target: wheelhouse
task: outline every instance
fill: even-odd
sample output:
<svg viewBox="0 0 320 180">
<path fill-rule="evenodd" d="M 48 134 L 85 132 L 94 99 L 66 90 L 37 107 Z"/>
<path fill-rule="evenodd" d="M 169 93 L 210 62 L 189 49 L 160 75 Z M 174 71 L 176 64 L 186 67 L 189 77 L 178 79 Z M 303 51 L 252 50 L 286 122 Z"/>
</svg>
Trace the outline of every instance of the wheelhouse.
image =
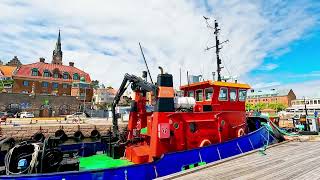
<svg viewBox="0 0 320 180">
<path fill-rule="evenodd" d="M 193 97 L 196 102 L 194 109 L 195 112 L 222 111 L 245 111 L 245 103 L 247 94 L 247 90 L 251 88 L 248 84 L 244 84 L 232 82 L 210 81 L 204 81 L 202 82 L 193 83 L 188 85 L 182 86 L 180 88 L 183 92 L 184 97 Z"/>
</svg>

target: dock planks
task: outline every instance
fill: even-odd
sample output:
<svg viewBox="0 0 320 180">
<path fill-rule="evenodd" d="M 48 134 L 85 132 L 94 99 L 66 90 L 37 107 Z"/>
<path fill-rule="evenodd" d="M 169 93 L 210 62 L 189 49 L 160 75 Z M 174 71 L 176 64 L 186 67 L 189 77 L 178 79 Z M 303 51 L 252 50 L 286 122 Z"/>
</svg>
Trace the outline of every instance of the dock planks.
<svg viewBox="0 0 320 180">
<path fill-rule="evenodd" d="M 225 180 L 232 179 L 279 179 L 320 179 L 320 141 L 308 141 L 306 142 L 291 142 L 270 148 L 265 151 L 266 155 L 262 155 L 261 153 L 257 152 L 244 156 L 213 166 L 185 175 L 181 174 L 176 179 L 190 180 L 201 179 L 221 179 Z M 175 176 L 171 176 L 173 179 Z"/>
</svg>

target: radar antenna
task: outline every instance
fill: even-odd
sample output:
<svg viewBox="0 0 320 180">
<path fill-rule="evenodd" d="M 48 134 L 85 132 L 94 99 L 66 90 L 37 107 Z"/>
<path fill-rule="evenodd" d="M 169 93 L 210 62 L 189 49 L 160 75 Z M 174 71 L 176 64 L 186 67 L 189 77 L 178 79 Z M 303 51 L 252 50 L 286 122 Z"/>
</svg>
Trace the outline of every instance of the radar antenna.
<svg viewBox="0 0 320 180">
<path fill-rule="evenodd" d="M 214 30 L 215 38 L 216 45 L 214 46 L 208 47 L 204 50 L 209 50 L 213 48 L 215 48 L 216 52 L 217 64 L 217 71 L 218 81 L 221 81 L 221 69 L 224 68 L 220 65 L 222 64 L 221 61 L 219 53 L 222 48 L 222 46 L 221 45 L 229 41 L 230 40 L 226 40 L 220 43 L 220 41 L 218 37 L 220 29 L 218 27 L 218 23 L 216 19 L 214 22 L 214 27 L 211 26 L 208 21 L 210 18 L 203 16 L 206 22 L 208 28 Z"/>
</svg>

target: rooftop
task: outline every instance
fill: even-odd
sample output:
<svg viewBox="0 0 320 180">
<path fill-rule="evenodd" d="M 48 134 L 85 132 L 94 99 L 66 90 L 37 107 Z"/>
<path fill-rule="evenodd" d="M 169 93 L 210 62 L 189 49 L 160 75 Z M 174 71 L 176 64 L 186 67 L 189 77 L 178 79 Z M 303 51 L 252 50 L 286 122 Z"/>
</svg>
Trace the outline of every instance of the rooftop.
<svg viewBox="0 0 320 180">
<path fill-rule="evenodd" d="M 0 74 L 1 74 L 6 77 L 12 77 L 12 76 L 14 72 L 17 68 L 18 67 L 12 66 L 0 65 Z"/>
<path fill-rule="evenodd" d="M 210 85 L 219 86 L 234 87 L 239 88 L 250 89 L 251 87 L 247 84 L 238 83 L 230 82 L 214 81 L 209 80 L 207 81 L 199 82 L 188 84 L 190 85 L 185 85 L 180 87 L 181 90 L 185 88 L 198 86 L 203 85 Z"/>
<path fill-rule="evenodd" d="M 30 78 L 35 79 L 54 80 L 62 81 L 73 82 L 72 75 L 77 73 L 80 77 L 85 77 L 85 81 L 87 82 L 91 82 L 91 80 L 89 74 L 73 66 L 69 66 L 57 64 L 53 64 L 42 62 L 37 62 L 35 63 L 23 65 L 17 69 L 17 73 L 13 76 L 17 77 Z M 57 78 L 52 77 L 52 75 L 55 71 L 61 75 L 66 72 L 70 75 L 69 79 Z M 50 72 L 51 73 L 51 77 L 45 77 L 42 75 L 45 70 Z M 32 76 L 32 70 L 34 69 L 38 70 L 39 74 L 38 76 Z"/>
</svg>

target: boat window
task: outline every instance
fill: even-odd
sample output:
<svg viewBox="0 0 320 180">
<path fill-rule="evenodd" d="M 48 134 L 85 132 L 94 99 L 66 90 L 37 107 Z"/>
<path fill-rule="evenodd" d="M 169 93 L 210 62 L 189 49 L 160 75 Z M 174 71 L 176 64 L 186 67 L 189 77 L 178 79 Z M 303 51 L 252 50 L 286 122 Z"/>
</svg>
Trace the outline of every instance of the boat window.
<svg viewBox="0 0 320 180">
<path fill-rule="evenodd" d="M 317 104 L 317 100 L 314 100 L 314 104 Z"/>
<path fill-rule="evenodd" d="M 206 101 L 210 101 L 212 98 L 213 92 L 213 88 L 206 88 L 205 91 L 205 99 Z"/>
<path fill-rule="evenodd" d="M 194 97 L 194 91 L 188 91 L 188 97 Z"/>
<path fill-rule="evenodd" d="M 203 90 L 196 90 L 196 101 L 203 101 Z"/>
<path fill-rule="evenodd" d="M 318 100 L 318 104 L 320 104 L 320 100 Z"/>
<path fill-rule="evenodd" d="M 237 90 L 235 89 L 230 89 L 230 95 L 229 93 L 230 99 L 230 101 L 236 101 L 237 99 Z M 263 99 L 263 101 L 264 101 L 264 100 Z"/>
<path fill-rule="evenodd" d="M 247 90 L 243 89 L 239 89 L 239 94 L 238 92 L 239 96 L 239 101 L 245 101 L 246 100 Z"/>
<path fill-rule="evenodd" d="M 228 99 L 227 94 L 228 96 L 228 89 L 226 88 L 220 88 L 219 96 L 219 100 L 222 101 L 227 101 Z"/>
<path fill-rule="evenodd" d="M 310 104 L 313 104 L 313 101 L 311 99 Z"/>
</svg>

